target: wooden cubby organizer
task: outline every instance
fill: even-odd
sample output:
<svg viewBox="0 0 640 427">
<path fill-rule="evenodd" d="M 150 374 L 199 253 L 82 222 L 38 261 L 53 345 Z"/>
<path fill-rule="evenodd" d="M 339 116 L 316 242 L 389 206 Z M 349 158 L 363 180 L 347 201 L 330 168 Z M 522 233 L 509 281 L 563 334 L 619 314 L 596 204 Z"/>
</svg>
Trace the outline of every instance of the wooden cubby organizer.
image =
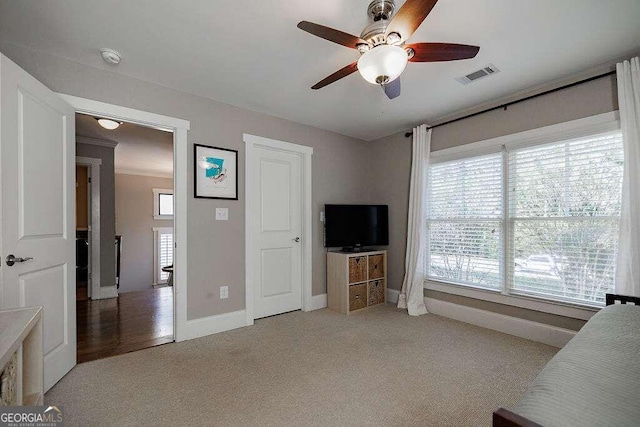
<svg viewBox="0 0 640 427">
<path fill-rule="evenodd" d="M 327 289 L 328 307 L 333 310 L 347 314 L 363 309 L 385 303 L 387 280 L 386 274 L 387 268 L 387 251 L 369 251 L 365 252 L 327 252 Z"/>
</svg>

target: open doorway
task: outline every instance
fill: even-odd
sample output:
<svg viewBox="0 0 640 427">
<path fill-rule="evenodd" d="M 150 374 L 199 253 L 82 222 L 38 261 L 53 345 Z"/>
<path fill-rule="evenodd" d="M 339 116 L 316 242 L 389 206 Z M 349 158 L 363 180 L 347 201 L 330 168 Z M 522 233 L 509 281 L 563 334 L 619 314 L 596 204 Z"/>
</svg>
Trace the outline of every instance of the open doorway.
<svg viewBox="0 0 640 427">
<path fill-rule="evenodd" d="M 137 350 L 174 341 L 173 232 L 174 228 L 173 209 L 173 185 L 174 137 L 172 132 L 126 122 L 113 122 L 114 129 L 104 128 L 98 121 L 96 116 L 77 113 L 76 118 L 76 164 L 77 303 L 77 361 L 84 362 Z"/>
</svg>

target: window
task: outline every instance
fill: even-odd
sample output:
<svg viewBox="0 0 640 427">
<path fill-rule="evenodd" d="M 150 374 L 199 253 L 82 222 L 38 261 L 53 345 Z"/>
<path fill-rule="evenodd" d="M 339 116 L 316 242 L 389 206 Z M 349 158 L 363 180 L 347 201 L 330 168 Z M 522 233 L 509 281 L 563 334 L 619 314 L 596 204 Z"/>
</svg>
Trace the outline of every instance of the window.
<svg viewBox="0 0 640 427">
<path fill-rule="evenodd" d="M 503 216 L 502 159 L 500 153 L 485 156 L 432 165 L 429 169 L 427 207 L 429 227 L 429 276 L 441 280 L 499 290 L 502 279 Z"/>
<path fill-rule="evenodd" d="M 613 290 L 620 210 L 623 168 L 622 133 L 616 131 L 602 134 L 530 146 L 502 147 L 502 152 L 439 163 L 435 161 L 429 168 L 427 198 L 428 249 L 427 262 L 429 279 L 503 292 L 589 305 L 604 304 L 604 294 Z"/>
<path fill-rule="evenodd" d="M 173 189 L 153 189 L 154 205 L 154 209 L 153 213 L 154 219 L 159 220 L 173 220 Z"/>
<path fill-rule="evenodd" d="M 159 284 L 166 283 L 169 277 L 169 273 L 162 271 L 162 268 L 173 265 L 173 250 L 174 246 L 173 241 L 173 228 L 167 227 L 153 227 L 154 237 L 154 284 Z"/>
<path fill-rule="evenodd" d="M 604 303 L 604 293 L 613 291 L 620 211 L 623 168 L 623 153 L 621 133 L 617 133 L 515 150 L 509 154 L 509 182 L 510 226 L 514 259 L 514 271 L 509 284 L 514 291 L 564 299 Z"/>
</svg>

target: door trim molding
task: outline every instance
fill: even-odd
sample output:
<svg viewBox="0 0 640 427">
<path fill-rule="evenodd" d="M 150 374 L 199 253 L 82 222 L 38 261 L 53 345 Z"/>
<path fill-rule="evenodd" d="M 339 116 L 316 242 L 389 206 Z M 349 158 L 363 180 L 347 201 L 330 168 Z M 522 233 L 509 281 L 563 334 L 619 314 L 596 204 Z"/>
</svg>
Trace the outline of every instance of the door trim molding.
<svg viewBox="0 0 640 427">
<path fill-rule="evenodd" d="M 116 285 L 112 285 L 114 286 L 109 286 L 101 287 L 99 292 L 99 299 L 104 299 L 117 298 L 118 296 L 118 290 Z"/>
<path fill-rule="evenodd" d="M 173 132 L 174 151 L 174 224 L 173 222 L 175 247 L 174 256 L 175 273 L 174 280 L 174 338 L 176 342 L 190 339 L 187 305 L 188 280 L 187 271 L 187 250 L 188 200 L 189 194 L 187 190 L 189 173 L 188 165 L 189 159 L 187 133 L 190 128 L 190 122 L 185 120 L 111 104 L 64 94 L 58 94 L 79 113 L 90 114 L 121 121 L 125 121 L 162 130 L 169 130 Z"/>
<path fill-rule="evenodd" d="M 302 172 L 302 238 L 302 311 L 312 311 L 314 307 L 312 295 L 312 168 L 311 156 L 314 148 L 305 146 L 243 133 L 243 140 L 245 144 L 245 271 L 245 304 L 246 326 L 254 325 L 254 302 L 252 265 L 254 261 L 252 254 L 256 244 L 250 231 L 253 225 L 252 218 L 249 213 L 256 209 L 250 197 L 253 184 L 250 180 L 250 166 L 253 159 L 255 148 L 263 147 L 300 155 L 302 159 L 301 166 Z"/>
<path fill-rule="evenodd" d="M 176 129 L 190 130 L 190 122 L 185 120 L 139 110 L 89 99 L 58 93 L 62 98 L 79 112 L 90 115 L 96 115 L 101 117 L 131 122 L 162 130 L 174 131 Z"/>
<path fill-rule="evenodd" d="M 190 326 L 185 333 L 184 338 L 186 340 L 193 339 L 244 327 L 246 326 L 245 321 L 245 310 L 240 310 L 238 311 L 231 312 L 195 319 L 189 321 Z"/>
<path fill-rule="evenodd" d="M 90 167 L 90 191 L 91 221 L 90 225 L 91 229 L 88 234 L 91 252 L 91 267 L 90 271 L 91 275 L 90 282 L 90 295 L 91 299 L 102 299 L 100 286 L 101 288 L 100 237 L 100 222 L 101 218 L 100 211 L 100 171 L 102 163 L 102 159 L 76 156 L 76 164 Z M 76 142 L 79 142 L 77 137 Z"/>
</svg>

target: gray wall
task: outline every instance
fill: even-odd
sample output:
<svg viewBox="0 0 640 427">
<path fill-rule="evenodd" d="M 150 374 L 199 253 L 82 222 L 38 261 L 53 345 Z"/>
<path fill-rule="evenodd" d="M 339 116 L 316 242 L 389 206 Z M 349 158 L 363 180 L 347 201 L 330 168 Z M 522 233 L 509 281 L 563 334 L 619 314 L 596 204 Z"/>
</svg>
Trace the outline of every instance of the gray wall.
<svg viewBox="0 0 640 427">
<path fill-rule="evenodd" d="M 434 151 L 542 127 L 617 110 L 617 90 L 615 76 L 610 76 L 510 106 L 506 111 L 500 109 L 433 129 L 430 151 Z M 371 165 L 384 164 L 385 173 L 372 176 L 372 203 L 390 204 L 390 245 L 388 249 L 388 268 L 389 288 L 401 289 L 404 272 L 404 263 L 406 243 L 408 204 L 412 145 L 411 138 L 406 138 L 403 132 L 372 142 Z M 487 304 L 468 298 L 457 298 L 455 302 L 487 309 Z M 510 315 L 519 314 L 524 319 L 531 314 L 517 309 L 508 309 Z M 491 305 L 492 310 L 507 313 L 507 306 Z M 442 293 L 427 291 L 429 297 L 442 299 Z M 538 321 L 549 323 L 549 316 L 542 316 Z M 564 325 L 573 328 L 575 324 Z"/>
<path fill-rule="evenodd" d="M 325 293 L 325 259 L 319 213 L 324 203 L 382 203 L 390 205 L 389 288 L 400 289 L 403 275 L 411 149 L 411 140 L 399 134 L 368 143 L 304 125 L 241 109 L 207 99 L 7 44 L 0 44 L 1 51 L 54 91 L 191 120 L 191 130 L 188 136 L 190 153 L 194 142 L 239 149 L 239 201 L 189 200 L 188 256 L 189 260 L 188 318 L 192 319 L 244 309 L 244 150 L 241 133 L 249 133 L 314 147 L 313 170 L 313 295 Z M 617 103 L 614 77 L 599 80 L 512 106 L 507 111 L 499 110 L 435 129 L 432 140 L 432 150 L 436 150 L 615 110 Z M 217 223 L 213 218 L 216 207 L 229 207 L 230 221 Z M 229 300 L 218 299 L 218 287 L 229 284 Z M 384 174 L 372 174 L 370 170 L 379 169 L 379 164 L 384 164 Z M 193 192 L 193 181 L 189 179 L 189 195 Z M 189 155 L 188 170 L 192 169 L 193 158 Z M 214 242 L 225 242 L 223 247 Z"/>
<path fill-rule="evenodd" d="M 115 206 L 114 197 L 115 193 L 114 178 L 114 149 L 110 147 L 78 143 L 76 145 L 76 156 L 83 157 L 97 158 L 103 160 L 100 169 L 100 262 L 100 280 L 101 287 L 116 285 L 115 278 Z"/>
<path fill-rule="evenodd" d="M 239 150 L 239 201 L 193 199 L 193 179 L 188 180 L 189 189 L 188 268 L 189 283 L 187 296 L 188 318 L 193 319 L 244 309 L 245 240 L 244 231 L 245 198 L 244 191 L 244 146 L 241 134 L 247 133 L 313 147 L 313 295 L 325 293 L 325 257 L 319 213 L 324 203 L 333 202 L 368 203 L 370 191 L 368 157 L 369 144 L 362 141 L 304 125 L 234 107 L 197 96 L 164 87 L 7 44 L 0 44 L 0 51 L 54 91 L 189 120 L 192 126 L 188 134 L 190 154 L 195 142 Z M 215 207 L 229 207 L 229 221 L 214 221 Z M 223 285 L 229 285 L 229 299 L 219 300 L 219 287 Z M 189 154 L 187 169 L 192 170 L 194 161 Z"/>
<path fill-rule="evenodd" d="M 532 321 L 570 330 L 578 331 L 586 322 L 585 320 L 577 319 L 518 307 L 509 305 L 502 304 L 441 292 L 426 289 L 425 294 L 427 297 L 460 305 L 470 306 L 478 309 L 497 313 Z"/>
<path fill-rule="evenodd" d="M 616 77 L 613 75 L 542 96 L 517 104 L 509 106 L 507 110 L 499 109 L 454 123 L 433 129 L 431 150 L 433 151 L 524 131 L 565 122 L 612 111 L 618 109 Z"/>
<path fill-rule="evenodd" d="M 373 142 L 371 152 L 371 165 L 379 165 L 378 170 L 384 170 L 383 174 L 376 174 L 372 176 L 372 204 L 389 204 L 389 241 L 390 245 L 386 248 L 388 252 L 388 269 L 387 273 L 388 283 L 388 288 L 401 289 L 404 273 L 404 269 L 407 229 L 408 207 L 412 149 L 412 143 L 410 138 L 405 138 L 404 133 L 399 133 L 389 137 Z"/>
<path fill-rule="evenodd" d="M 150 289 L 152 285 L 154 276 L 154 252 L 153 227 L 173 227 L 173 220 L 155 220 L 153 216 L 154 203 L 152 190 L 156 188 L 167 189 L 173 189 L 173 179 L 156 177 L 120 174 L 115 174 L 115 214 L 116 234 L 122 236 L 121 268 L 119 293 Z"/>
</svg>

